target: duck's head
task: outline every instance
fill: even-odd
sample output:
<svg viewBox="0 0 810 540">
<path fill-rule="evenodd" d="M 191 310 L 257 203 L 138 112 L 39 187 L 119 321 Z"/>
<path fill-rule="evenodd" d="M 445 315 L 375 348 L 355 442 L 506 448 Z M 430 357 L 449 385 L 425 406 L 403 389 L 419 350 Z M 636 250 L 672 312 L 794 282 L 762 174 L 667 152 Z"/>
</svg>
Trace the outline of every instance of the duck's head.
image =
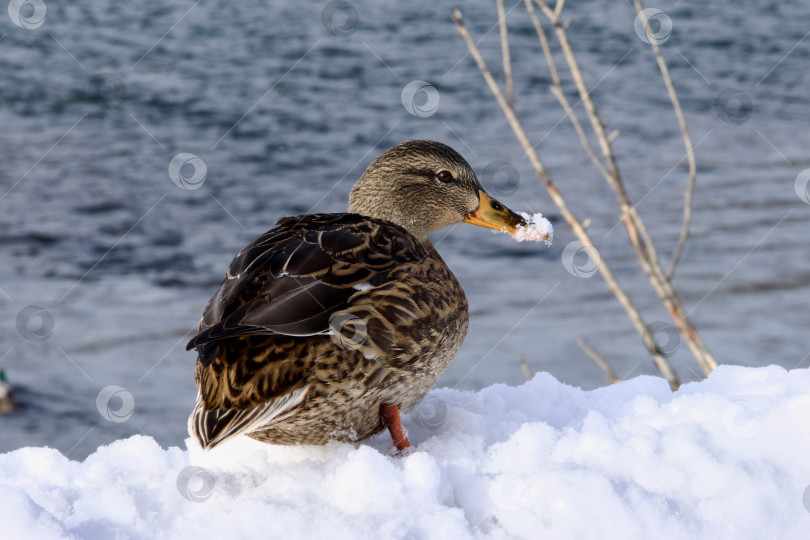
<svg viewBox="0 0 810 540">
<path fill-rule="evenodd" d="M 431 233 L 451 224 L 465 222 L 514 234 L 518 226 L 526 225 L 526 221 L 486 193 L 466 160 L 452 148 L 439 142 L 414 140 L 402 143 L 384 152 L 374 160 L 351 190 L 349 212 L 390 221 L 401 226 L 421 240 Z"/>
</svg>

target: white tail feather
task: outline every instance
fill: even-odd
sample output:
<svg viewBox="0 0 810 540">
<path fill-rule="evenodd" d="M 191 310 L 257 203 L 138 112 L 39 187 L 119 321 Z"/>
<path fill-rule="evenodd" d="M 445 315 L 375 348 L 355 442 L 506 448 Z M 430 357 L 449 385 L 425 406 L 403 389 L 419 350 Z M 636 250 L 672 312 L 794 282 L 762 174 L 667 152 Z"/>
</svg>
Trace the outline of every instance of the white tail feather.
<svg viewBox="0 0 810 540">
<path fill-rule="evenodd" d="M 238 410 L 205 410 L 199 393 L 192 413 L 189 418 L 188 425 L 189 434 L 205 449 L 210 449 L 228 439 L 265 427 L 269 424 L 287 417 L 285 413 L 289 412 L 301 403 L 307 394 L 309 387 L 303 387 L 292 391 L 262 405 L 250 409 Z M 209 430 L 217 433 L 210 433 Z"/>
</svg>

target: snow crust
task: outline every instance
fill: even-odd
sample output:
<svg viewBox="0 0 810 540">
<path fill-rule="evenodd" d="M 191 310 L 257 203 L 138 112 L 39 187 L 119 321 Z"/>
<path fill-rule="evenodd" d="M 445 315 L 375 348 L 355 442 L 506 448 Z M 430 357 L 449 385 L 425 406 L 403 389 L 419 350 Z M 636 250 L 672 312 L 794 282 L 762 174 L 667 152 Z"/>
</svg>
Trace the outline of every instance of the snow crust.
<svg viewBox="0 0 810 540">
<path fill-rule="evenodd" d="M 518 213 L 526 220 L 528 224 L 518 226 L 513 238 L 519 242 L 525 241 L 544 242 L 547 246 L 551 244 L 553 236 L 553 227 L 549 220 L 543 217 L 542 213 L 536 213 L 530 216 L 529 214 L 522 212 Z"/>
<path fill-rule="evenodd" d="M 567 386 L 545 373 L 518 387 L 495 385 L 475 393 L 435 389 L 422 406 L 404 417 L 414 448 L 406 456 L 391 456 L 387 434 L 363 444 L 333 444 L 323 447 L 273 447 L 242 437 L 205 454 L 199 447 L 162 449 L 150 436 L 135 436 L 100 448 L 81 463 L 48 448 L 25 448 L 0 455 L 0 537 L 9 539 L 116 538 L 198 539 L 205 538 L 446 538 L 721 539 L 810 539 L 810 371 L 721 366 L 707 380 L 686 385 L 673 395 L 662 379 L 646 376 L 589 392 Z"/>
</svg>

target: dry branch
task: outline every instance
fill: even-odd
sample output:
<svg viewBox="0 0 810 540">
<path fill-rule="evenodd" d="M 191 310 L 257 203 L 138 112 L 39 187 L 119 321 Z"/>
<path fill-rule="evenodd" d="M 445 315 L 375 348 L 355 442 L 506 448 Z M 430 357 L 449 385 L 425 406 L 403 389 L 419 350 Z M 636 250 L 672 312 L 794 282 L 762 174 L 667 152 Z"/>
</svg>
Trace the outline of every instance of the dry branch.
<svg viewBox="0 0 810 540">
<path fill-rule="evenodd" d="M 503 2 L 503 0 L 496 0 L 502 53 L 504 77 L 505 78 L 507 93 L 507 102 L 513 109 L 515 104 L 515 99 L 513 81 L 511 69 L 511 59 L 508 40 L 508 30 Z"/>
<path fill-rule="evenodd" d="M 531 381 L 534 375 L 531 370 L 528 364 L 523 356 L 518 357 L 518 361 L 527 380 Z"/>
<path fill-rule="evenodd" d="M 621 381 L 622 379 L 618 378 L 613 370 L 601 356 L 581 338 L 577 342 L 578 346 L 604 371 L 608 378 L 610 385 Z"/>
<path fill-rule="evenodd" d="M 539 38 L 550 72 L 552 80 L 552 84 L 551 91 L 558 101 L 569 119 L 579 138 L 582 146 L 587 155 L 603 176 L 607 179 L 608 173 L 604 166 L 594 152 L 586 135 L 568 100 L 565 96 L 561 83 L 555 61 L 551 52 L 546 35 L 538 18 L 532 4 L 532 0 L 524 0 L 526 7 Z"/>
<path fill-rule="evenodd" d="M 552 24 L 564 55 L 571 75 L 574 82 L 607 166 L 608 174 L 606 179 L 616 194 L 620 209 L 620 219 L 624 225 L 640 266 L 644 271 L 654 290 L 671 317 L 674 323 L 705 375 L 707 375 L 718 366 L 688 317 L 661 266 L 654 243 L 645 225 L 628 196 L 622 178 L 604 123 L 598 113 L 594 102 L 586 85 L 568 37 L 568 33 L 557 12 L 550 9 L 543 0 L 534 0 Z"/>
<path fill-rule="evenodd" d="M 464 24 L 461 12 L 457 9 L 452 16 L 458 30 L 502 111 L 535 170 L 561 214 L 582 244 L 596 249 L 581 221 L 573 214 L 542 163 L 513 109 L 508 103 Z M 610 290 L 619 301 L 639 334 L 643 337 L 647 332 L 647 325 L 638 310 L 618 283 L 604 258 L 600 257 L 600 262 L 597 269 Z M 656 365 L 674 390 L 679 386 L 677 375 L 654 343 L 648 349 Z"/>
<path fill-rule="evenodd" d="M 670 76 L 669 71 L 656 39 L 648 39 L 663 79 L 679 125 L 686 150 L 689 170 L 687 184 L 684 194 L 684 202 L 683 223 L 677 246 L 666 274 L 667 279 L 671 280 L 688 238 L 691 219 L 692 202 L 697 170 L 696 161 L 691 137 L 681 105 Z M 640 0 L 633 0 L 634 6 L 646 30 L 649 23 Z"/>
</svg>

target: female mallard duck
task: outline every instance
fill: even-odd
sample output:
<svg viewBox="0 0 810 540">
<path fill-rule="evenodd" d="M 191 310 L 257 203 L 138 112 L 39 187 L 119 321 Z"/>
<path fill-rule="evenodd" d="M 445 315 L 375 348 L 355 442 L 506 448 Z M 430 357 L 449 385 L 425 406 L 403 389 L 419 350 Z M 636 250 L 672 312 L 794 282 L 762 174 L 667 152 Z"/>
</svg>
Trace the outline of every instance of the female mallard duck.
<svg viewBox="0 0 810 540">
<path fill-rule="evenodd" d="M 324 444 L 331 440 L 359 441 L 388 428 L 398 449 L 410 446 L 398 418 L 421 400 L 449 365 L 466 335 L 469 309 L 463 290 L 426 235 L 461 221 L 513 233 L 528 223 L 485 193 L 468 163 L 452 148 L 433 141 L 409 141 L 387 150 L 371 164 L 350 192 L 349 213 L 306 215 L 286 218 L 235 255 L 221 286 L 205 308 L 198 333 L 187 345 L 199 352 L 196 368 L 197 400 L 189 421 L 189 433 L 206 449 L 241 434 L 272 444 Z"/>
<path fill-rule="evenodd" d="M 0 414 L 10 413 L 16 411 L 16 406 L 13 400 L 11 385 L 7 381 L 4 370 L 0 370 Z"/>
</svg>

